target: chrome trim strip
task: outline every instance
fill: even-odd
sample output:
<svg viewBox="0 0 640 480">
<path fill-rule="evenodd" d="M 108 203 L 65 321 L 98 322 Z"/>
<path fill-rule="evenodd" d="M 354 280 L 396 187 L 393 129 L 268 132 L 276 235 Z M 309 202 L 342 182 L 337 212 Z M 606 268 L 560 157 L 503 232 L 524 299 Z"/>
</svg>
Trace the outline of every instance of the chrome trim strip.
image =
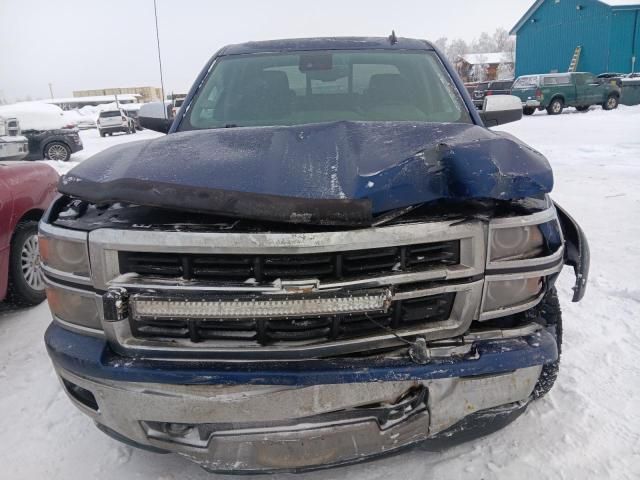
<svg viewBox="0 0 640 480">
<path fill-rule="evenodd" d="M 92 281 L 90 277 L 86 277 L 67 272 L 54 268 L 42 263 L 41 266 L 45 274 L 56 279 L 85 285 L 90 286 L 92 285 Z"/>
<path fill-rule="evenodd" d="M 38 227 L 39 233 L 49 237 L 69 241 L 74 241 L 80 243 L 86 243 L 88 240 L 88 232 L 74 230 L 66 228 L 57 227 L 49 223 L 40 220 Z"/>
<path fill-rule="evenodd" d="M 522 312 L 534 307 L 541 301 L 545 294 L 544 288 L 542 293 L 533 300 L 520 304 L 488 312 L 483 312 L 485 301 L 486 293 L 488 285 L 491 281 L 504 281 L 527 278 L 544 277 L 560 272 L 564 265 L 560 261 L 557 265 L 543 270 L 524 272 L 511 274 L 489 275 L 485 276 L 480 312 L 478 320 L 483 321 Z"/>
<path fill-rule="evenodd" d="M 83 334 L 101 338 L 105 337 L 104 331 L 100 330 L 91 328 L 83 326 L 68 322 L 52 314 L 54 323 L 60 324 L 58 325 L 73 332 Z"/>
<path fill-rule="evenodd" d="M 561 260 L 564 255 L 564 245 L 561 245 L 557 251 L 548 256 L 522 260 L 500 261 L 488 261 L 487 265 L 487 269 L 497 269 L 504 270 L 511 269 L 534 268 L 538 266 L 552 263 Z"/>
<path fill-rule="evenodd" d="M 495 218 L 491 219 L 489 223 L 490 229 L 507 228 L 511 228 L 521 226 L 529 226 L 543 224 L 558 218 L 555 207 L 551 206 L 550 208 L 533 214 L 509 217 Z"/>
<path fill-rule="evenodd" d="M 185 292 L 194 291 L 211 292 L 288 293 L 286 283 L 279 281 L 275 281 L 268 285 L 254 285 L 245 283 L 220 285 L 195 281 L 186 281 L 180 278 L 172 279 L 147 277 L 131 277 L 125 274 L 108 281 L 107 287 L 120 287 L 128 289 L 150 289 L 162 291 L 180 291 Z M 449 269 L 438 269 L 419 272 L 397 274 L 342 282 L 328 283 L 318 283 L 312 291 L 323 291 L 346 288 L 359 289 L 434 280 L 449 280 L 469 276 L 465 267 L 455 266 Z"/>
</svg>

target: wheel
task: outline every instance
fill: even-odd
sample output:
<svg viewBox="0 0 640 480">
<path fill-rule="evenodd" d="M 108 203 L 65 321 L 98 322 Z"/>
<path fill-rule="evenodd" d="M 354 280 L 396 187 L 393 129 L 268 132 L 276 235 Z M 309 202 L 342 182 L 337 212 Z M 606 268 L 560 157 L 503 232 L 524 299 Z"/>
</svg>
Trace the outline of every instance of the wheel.
<svg viewBox="0 0 640 480">
<path fill-rule="evenodd" d="M 523 114 L 529 116 L 534 114 L 535 112 L 535 108 L 533 107 L 524 107 L 523 110 Z"/>
<path fill-rule="evenodd" d="M 9 268 L 9 284 L 8 297 L 9 301 L 15 304 L 28 306 L 40 304 L 46 298 L 44 279 L 40 263 L 40 256 L 38 248 L 37 221 L 30 220 L 19 222 L 11 240 Z"/>
<path fill-rule="evenodd" d="M 547 113 L 550 115 L 556 115 L 561 114 L 564 108 L 563 100 L 560 98 L 556 98 L 551 101 L 551 102 L 547 108 Z"/>
<path fill-rule="evenodd" d="M 590 106 L 586 105 L 588 106 L 577 106 L 575 107 L 578 112 L 584 112 L 588 111 Z"/>
<path fill-rule="evenodd" d="M 51 160 L 62 161 L 68 161 L 71 155 L 71 152 L 68 146 L 61 142 L 55 141 L 48 144 L 45 148 L 45 157 Z"/>
<path fill-rule="evenodd" d="M 612 110 L 617 108 L 619 103 L 619 98 L 615 95 L 610 95 L 606 101 L 607 102 L 603 103 L 602 108 L 605 110 Z"/>
<path fill-rule="evenodd" d="M 546 395 L 552 388 L 557 378 L 559 371 L 560 357 L 562 341 L 562 316 L 560 306 L 555 286 L 546 295 L 537 308 L 541 323 L 546 327 L 555 327 L 556 340 L 559 358 L 555 361 L 544 365 L 537 383 L 535 386 L 531 395 L 533 400 L 539 399 Z"/>
</svg>

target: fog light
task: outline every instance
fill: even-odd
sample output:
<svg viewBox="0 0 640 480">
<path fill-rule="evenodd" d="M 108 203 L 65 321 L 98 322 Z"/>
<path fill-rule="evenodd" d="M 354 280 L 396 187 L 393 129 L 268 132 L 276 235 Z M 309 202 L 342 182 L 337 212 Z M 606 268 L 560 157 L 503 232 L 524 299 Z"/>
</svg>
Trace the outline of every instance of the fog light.
<svg viewBox="0 0 640 480">
<path fill-rule="evenodd" d="M 131 311 L 134 318 L 148 317 L 155 318 L 249 318 L 293 316 L 326 315 L 361 312 L 384 311 L 388 308 L 390 301 L 390 292 L 385 291 L 381 292 L 339 297 L 308 297 L 279 299 L 275 297 L 261 297 L 257 299 L 212 300 L 180 299 L 157 299 L 145 297 L 131 297 Z"/>
</svg>

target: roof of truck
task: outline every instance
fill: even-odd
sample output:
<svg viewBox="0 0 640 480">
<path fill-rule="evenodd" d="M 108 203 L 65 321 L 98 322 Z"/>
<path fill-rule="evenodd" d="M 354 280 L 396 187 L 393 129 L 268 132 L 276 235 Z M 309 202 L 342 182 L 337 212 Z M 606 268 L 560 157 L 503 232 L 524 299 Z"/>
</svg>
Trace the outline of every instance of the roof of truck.
<svg viewBox="0 0 640 480">
<path fill-rule="evenodd" d="M 432 45 L 425 40 L 421 40 L 397 37 L 395 43 L 391 42 L 389 37 L 325 37 L 323 38 L 303 38 L 248 42 L 226 46 L 220 51 L 218 55 L 230 55 L 254 53 L 269 53 L 287 51 L 341 50 L 376 49 L 401 50 L 433 50 Z"/>
</svg>

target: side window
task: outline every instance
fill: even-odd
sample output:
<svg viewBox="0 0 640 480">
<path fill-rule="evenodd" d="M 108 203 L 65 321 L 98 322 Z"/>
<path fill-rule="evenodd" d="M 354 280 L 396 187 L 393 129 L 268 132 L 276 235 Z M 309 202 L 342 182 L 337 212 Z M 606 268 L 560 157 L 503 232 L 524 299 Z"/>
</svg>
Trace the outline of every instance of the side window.
<svg viewBox="0 0 640 480">
<path fill-rule="evenodd" d="M 597 83 L 594 75 L 584 75 L 584 80 L 586 84 L 592 84 Z"/>
<path fill-rule="evenodd" d="M 579 86 L 583 86 L 587 83 L 586 80 L 586 76 L 584 75 L 576 75 L 575 78 L 575 84 Z"/>
<path fill-rule="evenodd" d="M 544 82 L 543 80 L 544 85 L 556 85 L 558 84 L 558 80 L 557 77 L 544 77 Z"/>
</svg>

